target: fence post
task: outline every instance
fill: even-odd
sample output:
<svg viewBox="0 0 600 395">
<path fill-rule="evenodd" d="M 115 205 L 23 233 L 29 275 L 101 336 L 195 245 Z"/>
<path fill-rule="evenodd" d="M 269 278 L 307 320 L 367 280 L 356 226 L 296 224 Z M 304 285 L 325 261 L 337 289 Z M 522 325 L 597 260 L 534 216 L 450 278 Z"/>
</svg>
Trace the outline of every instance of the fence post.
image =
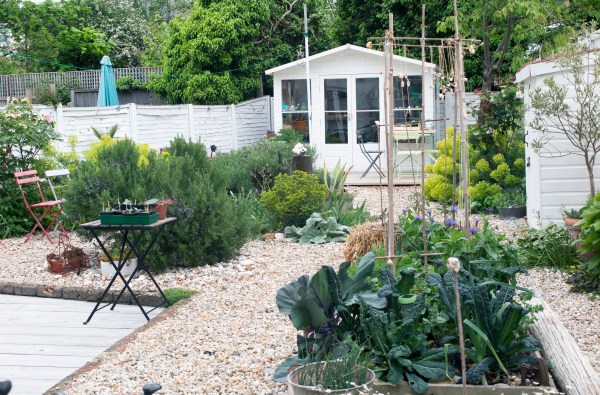
<svg viewBox="0 0 600 395">
<path fill-rule="evenodd" d="M 238 148 L 237 124 L 236 117 L 236 109 L 235 104 L 231 104 L 231 118 L 232 138 L 232 149 L 235 150 Z"/>
<path fill-rule="evenodd" d="M 137 139 L 138 130 L 137 129 L 137 107 L 135 103 L 131 103 L 127 106 L 129 106 L 129 111 L 130 133 L 130 137 L 134 142 L 138 142 Z"/>
<path fill-rule="evenodd" d="M 187 105 L 188 117 L 188 139 L 191 140 L 192 138 L 194 121 L 193 104 L 189 104 Z M 196 141 L 196 136 L 194 136 L 194 141 Z"/>
<path fill-rule="evenodd" d="M 56 115 L 55 132 L 61 137 L 60 147 L 56 147 L 59 152 L 65 152 L 67 144 L 64 140 L 69 137 L 65 135 L 64 130 L 63 105 L 58 105 L 56 108 Z"/>
</svg>

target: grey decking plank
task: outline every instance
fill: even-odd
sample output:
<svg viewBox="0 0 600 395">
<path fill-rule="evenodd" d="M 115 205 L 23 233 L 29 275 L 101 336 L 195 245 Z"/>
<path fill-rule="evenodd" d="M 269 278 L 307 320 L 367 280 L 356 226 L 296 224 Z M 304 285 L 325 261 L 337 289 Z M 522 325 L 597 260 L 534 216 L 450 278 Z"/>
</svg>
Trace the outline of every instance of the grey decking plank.
<svg viewBox="0 0 600 395">
<path fill-rule="evenodd" d="M 43 354 L 44 355 L 67 355 L 89 357 L 95 357 L 105 350 L 108 347 L 100 346 L 95 346 L 91 345 L 87 346 L 41 345 L 27 344 L 3 344 L 1 349 L 3 354 L 37 355 Z"/>
<path fill-rule="evenodd" d="M 137 305 L 118 305 L 113 312 L 107 308 L 96 313 L 88 325 L 83 325 L 96 303 L 78 301 L 6 295 L 0 295 L 0 379 L 11 379 L 13 383 L 12 395 L 40 394 L 94 358 L 121 338 L 147 322 Z M 153 318 L 163 309 L 158 309 L 148 315 Z"/>
</svg>

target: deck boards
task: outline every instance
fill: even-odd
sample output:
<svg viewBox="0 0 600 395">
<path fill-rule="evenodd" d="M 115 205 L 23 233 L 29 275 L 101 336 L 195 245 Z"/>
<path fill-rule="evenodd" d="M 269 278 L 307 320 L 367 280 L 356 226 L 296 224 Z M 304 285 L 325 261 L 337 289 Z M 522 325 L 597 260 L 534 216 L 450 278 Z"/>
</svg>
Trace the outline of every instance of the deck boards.
<svg viewBox="0 0 600 395">
<path fill-rule="evenodd" d="M 113 312 L 108 308 L 98 311 L 87 325 L 82 325 L 93 308 L 94 303 L 68 300 L 6 295 L 0 295 L 0 381 L 10 379 L 13 383 L 12 395 L 40 394 L 100 354 L 113 344 L 147 322 L 137 305 L 118 305 Z M 151 318 L 155 316 L 163 309 L 157 309 L 150 314 Z"/>
</svg>

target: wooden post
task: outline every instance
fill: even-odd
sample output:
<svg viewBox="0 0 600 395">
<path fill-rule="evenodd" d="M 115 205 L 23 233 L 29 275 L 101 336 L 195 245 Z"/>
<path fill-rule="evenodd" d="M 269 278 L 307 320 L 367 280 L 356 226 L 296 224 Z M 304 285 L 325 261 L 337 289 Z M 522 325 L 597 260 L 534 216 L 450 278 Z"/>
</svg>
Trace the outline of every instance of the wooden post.
<svg viewBox="0 0 600 395">
<path fill-rule="evenodd" d="M 428 274 L 428 252 L 426 226 L 425 191 L 425 175 L 424 171 L 425 165 L 425 101 L 426 94 L 425 73 L 425 4 L 422 4 L 422 13 L 421 38 L 420 42 L 421 46 L 421 58 L 422 88 L 421 119 L 421 203 L 422 231 L 423 249 L 424 269 L 426 279 Z"/>
<path fill-rule="evenodd" d="M 469 219 L 470 215 L 468 190 L 469 182 L 469 176 L 468 172 L 469 166 L 468 162 L 469 158 L 468 145 L 468 132 L 465 127 L 464 100 L 464 75 L 463 46 L 459 31 L 457 0 L 454 0 L 455 38 L 456 36 L 456 54 L 457 60 L 455 100 L 459 100 L 458 108 L 460 119 L 461 145 L 461 177 L 463 189 L 464 221 L 465 238 L 470 239 L 470 223 Z"/>
<path fill-rule="evenodd" d="M 542 299 L 534 298 L 530 301 L 534 305 L 543 305 L 543 311 L 537 313 L 537 321 L 530 326 L 530 332 L 542 345 L 546 359 L 551 363 L 555 379 L 562 389 L 569 395 L 583 395 L 600 394 L 600 377 L 593 368 L 589 360 L 577 345 L 573 338 L 550 307 Z"/>
<path fill-rule="evenodd" d="M 389 13 L 389 28 L 385 33 L 385 69 L 384 82 L 385 93 L 386 133 L 387 177 L 388 203 L 388 224 L 387 255 L 391 256 L 395 255 L 395 238 L 393 196 L 394 194 L 394 156 L 395 158 L 393 135 L 394 130 L 393 95 L 393 14 Z M 396 275 L 396 266 L 394 261 L 392 261 L 392 273 Z"/>
<path fill-rule="evenodd" d="M 25 100 L 30 104 L 32 104 L 32 90 L 28 88 L 25 93 Z"/>
</svg>

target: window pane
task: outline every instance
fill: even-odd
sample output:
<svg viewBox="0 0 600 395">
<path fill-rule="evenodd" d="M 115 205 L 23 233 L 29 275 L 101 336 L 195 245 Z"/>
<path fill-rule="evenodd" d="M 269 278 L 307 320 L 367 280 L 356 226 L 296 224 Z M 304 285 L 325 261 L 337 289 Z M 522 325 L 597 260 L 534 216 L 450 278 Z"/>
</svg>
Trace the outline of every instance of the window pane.
<svg viewBox="0 0 600 395">
<path fill-rule="evenodd" d="M 306 80 L 282 80 L 282 111 L 308 111 L 308 101 Z"/>
<path fill-rule="evenodd" d="M 357 110 L 379 110 L 379 78 L 356 78 L 356 106 Z"/>
<path fill-rule="evenodd" d="M 363 143 L 378 142 L 378 129 L 376 125 L 375 126 L 375 121 L 379 119 L 379 111 L 375 112 L 361 112 L 357 113 L 357 143 L 361 143 L 361 137 Z"/>
<path fill-rule="evenodd" d="M 329 112 L 325 114 L 325 122 L 326 120 L 325 129 L 325 140 L 326 144 L 344 144 L 348 143 L 348 129 L 347 112 Z"/>
<path fill-rule="evenodd" d="M 394 77 L 394 109 L 403 108 L 420 108 L 422 103 L 422 76 L 408 76 L 408 79 L 404 78 Z"/>
<path fill-rule="evenodd" d="M 400 110 L 396 109 L 394 112 L 394 121 L 395 125 L 403 125 L 408 124 L 413 126 L 417 126 L 420 122 L 421 118 L 421 109 Z"/>
<path fill-rule="evenodd" d="M 308 112 L 301 112 L 299 113 L 282 113 L 282 120 L 283 128 L 291 128 L 300 131 L 304 133 L 304 142 L 309 142 L 309 131 Z"/>
<path fill-rule="evenodd" d="M 324 91 L 325 99 L 325 111 L 343 111 L 347 110 L 347 79 L 326 79 L 324 82 L 325 93 Z"/>
</svg>

